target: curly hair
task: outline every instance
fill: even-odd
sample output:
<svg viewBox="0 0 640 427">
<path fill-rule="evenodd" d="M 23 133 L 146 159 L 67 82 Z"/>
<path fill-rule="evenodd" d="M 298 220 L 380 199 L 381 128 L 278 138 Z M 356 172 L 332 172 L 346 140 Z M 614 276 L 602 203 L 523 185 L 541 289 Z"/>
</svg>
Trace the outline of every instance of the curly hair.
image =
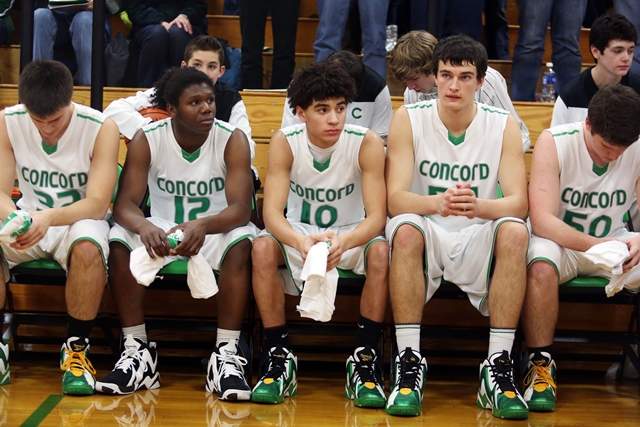
<svg viewBox="0 0 640 427">
<path fill-rule="evenodd" d="M 317 63 L 311 64 L 301 69 L 294 77 L 287 91 L 290 107 L 295 115 L 297 106 L 305 110 L 316 100 L 324 100 L 334 98 L 343 98 L 347 104 L 352 102 L 355 98 L 357 94 L 356 86 L 353 78 L 338 64 L 324 61 Z"/>
<path fill-rule="evenodd" d="M 156 89 L 151 101 L 154 106 L 166 110 L 166 105 L 169 104 L 176 106 L 179 104 L 179 98 L 188 86 L 206 84 L 214 92 L 214 87 L 209 77 L 204 73 L 193 68 L 187 67 L 181 68 L 175 67 L 166 71 L 159 81 L 156 82 L 154 86 Z"/>
</svg>

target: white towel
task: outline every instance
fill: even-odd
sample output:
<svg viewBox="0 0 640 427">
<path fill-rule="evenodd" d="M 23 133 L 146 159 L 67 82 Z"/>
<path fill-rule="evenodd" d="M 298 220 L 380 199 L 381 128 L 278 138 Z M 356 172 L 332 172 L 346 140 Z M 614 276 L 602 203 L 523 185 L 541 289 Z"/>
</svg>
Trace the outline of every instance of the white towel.
<svg viewBox="0 0 640 427">
<path fill-rule="evenodd" d="M 16 237 L 26 232 L 32 224 L 32 217 L 28 212 L 19 210 L 11 213 L 5 220 L 0 227 L 0 242 L 7 243 L 13 243 L 16 241 Z"/>
<path fill-rule="evenodd" d="M 610 282 L 605 288 L 605 292 L 609 298 L 624 288 L 630 272 L 623 273 L 623 263 L 630 255 L 626 244 L 620 241 L 615 240 L 609 241 L 595 245 L 585 252 L 585 256 L 592 262 L 604 270 L 611 272 L 611 277 Z"/>
<path fill-rule="evenodd" d="M 205 299 L 215 295 L 218 291 L 217 283 L 213 272 L 205 258 L 200 253 L 188 259 L 188 264 L 187 283 L 191 292 L 192 297 L 198 299 Z M 155 279 L 159 270 L 165 265 L 182 258 L 173 256 L 167 257 L 158 257 L 154 260 L 149 256 L 144 246 L 131 251 L 130 262 L 130 269 L 137 282 L 145 286 L 149 286 Z"/>
<path fill-rule="evenodd" d="M 339 275 L 337 269 L 326 270 L 327 260 L 329 252 L 327 243 L 321 242 L 314 245 L 309 251 L 306 258 L 301 275 L 301 279 L 305 281 L 300 302 L 297 309 L 302 317 L 306 317 L 324 322 L 329 322 L 335 309 L 334 305 Z"/>
</svg>

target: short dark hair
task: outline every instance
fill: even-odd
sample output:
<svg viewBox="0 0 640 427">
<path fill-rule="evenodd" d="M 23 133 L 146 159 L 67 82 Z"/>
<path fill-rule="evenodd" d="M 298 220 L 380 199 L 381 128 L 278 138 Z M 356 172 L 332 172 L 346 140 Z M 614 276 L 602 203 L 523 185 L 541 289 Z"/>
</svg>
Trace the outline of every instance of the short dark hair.
<svg viewBox="0 0 640 427">
<path fill-rule="evenodd" d="M 342 50 L 331 54 L 326 60 L 328 62 L 337 64 L 344 68 L 348 74 L 355 82 L 357 94 L 359 93 L 363 86 L 366 72 L 365 66 L 362 60 L 356 55 L 350 51 Z"/>
<path fill-rule="evenodd" d="M 200 35 L 189 41 L 185 48 L 184 57 L 185 64 L 188 63 L 195 51 L 208 51 L 218 53 L 220 65 L 221 67 L 224 63 L 225 58 L 224 54 L 224 50 L 217 38 L 209 35 Z"/>
<path fill-rule="evenodd" d="M 607 142 L 616 146 L 627 147 L 637 141 L 640 135 L 640 96 L 634 90 L 627 86 L 615 84 L 606 86 L 598 90 L 589 104 L 587 117 L 588 117 L 592 134 L 598 135 Z"/>
<path fill-rule="evenodd" d="M 476 67 L 478 81 L 485 76 L 488 64 L 487 52 L 483 45 L 467 35 L 461 34 L 460 35 L 450 36 L 439 41 L 433 53 L 432 64 L 432 74 L 437 75 L 438 71 L 439 61 L 456 66 L 466 65 L 468 64 Z"/>
<path fill-rule="evenodd" d="M 622 40 L 637 43 L 638 37 L 637 30 L 628 18 L 620 14 L 604 14 L 596 19 L 591 26 L 589 38 L 589 45 L 597 48 L 599 52 L 603 52 L 612 40 Z"/>
<path fill-rule="evenodd" d="M 58 61 L 46 60 L 37 60 L 30 63 L 24 68 L 20 75 L 18 87 L 18 96 L 19 100 L 27 109 L 30 113 L 39 118 L 44 118 L 52 115 L 71 102 L 73 91 L 73 78 L 68 68 Z"/>
<path fill-rule="evenodd" d="M 204 73 L 193 68 L 187 67 L 181 68 L 177 66 L 166 71 L 162 78 L 153 86 L 157 89 L 152 99 L 152 104 L 157 107 L 166 110 L 166 105 L 170 104 L 176 107 L 179 103 L 179 98 L 188 86 L 206 84 L 214 91 L 214 87 L 209 77 Z"/>
<path fill-rule="evenodd" d="M 322 62 L 311 64 L 302 68 L 299 72 L 295 74 L 287 92 L 289 99 L 289 105 L 295 115 L 297 106 L 306 109 L 316 100 L 322 100 L 334 98 L 343 98 L 347 104 L 352 102 L 356 96 L 356 87 L 354 81 L 340 65 L 330 62 L 322 61 Z"/>
</svg>

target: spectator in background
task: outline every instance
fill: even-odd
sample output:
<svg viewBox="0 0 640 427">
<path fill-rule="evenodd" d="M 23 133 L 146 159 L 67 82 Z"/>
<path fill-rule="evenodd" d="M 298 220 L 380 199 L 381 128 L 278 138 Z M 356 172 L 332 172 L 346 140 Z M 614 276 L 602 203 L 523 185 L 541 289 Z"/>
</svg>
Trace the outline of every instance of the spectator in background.
<svg viewBox="0 0 640 427">
<path fill-rule="evenodd" d="M 485 0 L 485 8 L 484 6 L 485 21 L 486 46 L 489 59 L 510 60 L 509 45 L 508 22 L 506 16 L 506 0 Z"/>
<path fill-rule="evenodd" d="M 127 6 L 126 11 L 132 23 L 130 36 L 136 44 L 140 46 L 137 74 L 137 87 L 151 87 L 163 74 L 166 67 L 180 66 L 187 43 L 196 36 L 206 34 L 208 29 L 207 13 L 208 7 L 207 0 L 131 0 Z"/>
<path fill-rule="evenodd" d="M 33 60 L 50 60 L 54 58 L 54 48 L 73 49 L 77 65 L 77 70 L 74 77 L 74 84 L 82 86 L 91 86 L 91 64 L 93 17 L 93 0 L 90 0 L 85 10 L 71 11 L 51 10 L 47 8 L 39 8 L 34 11 L 34 27 Z M 105 30 L 104 34 L 105 46 L 111 39 L 111 26 L 109 21 L 105 19 Z"/>
<path fill-rule="evenodd" d="M 518 38 L 514 51 L 511 78 L 511 94 L 513 100 L 526 101 L 535 101 L 535 90 L 540 76 L 547 26 L 551 25 L 552 60 L 556 77 L 556 91 L 559 92 L 565 84 L 580 73 L 582 59 L 579 46 L 580 29 L 584 16 L 588 0 L 519 0 L 519 26 Z"/>
<path fill-rule="evenodd" d="M 613 0 L 615 12 L 625 16 L 629 19 L 638 31 L 640 28 L 640 1 L 636 0 Z M 640 53 L 634 56 L 631 68 L 630 73 L 640 75 Z M 636 49 L 638 49 L 638 45 L 636 43 Z"/>
<path fill-rule="evenodd" d="M 263 52 L 266 22 L 269 12 L 271 10 L 273 38 L 273 57 L 271 83 L 271 89 L 286 89 L 291 81 L 295 66 L 295 56 L 297 25 L 299 14 L 300 0 L 239 0 L 240 23 L 242 36 L 242 88 L 247 89 L 263 89 Z"/>
<path fill-rule="evenodd" d="M 15 0 L 0 0 L 0 44 L 7 44 L 13 34 L 14 30 L 14 25 L 10 13 L 11 8 Z"/>
<path fill-rule="evenodd" d="M 382 78 L 386 78 L 386 19 L 389 0 L 363 0 L 358 2 L 362 32 L 362 43 L 364 50 L 364 63 L 378 73 Z M 316 63 L 322 61 L 341 48 L 341 44 L 347 21 L 349 6 L 349 1 L 341 0 L 317 0 L 317 5 L 320 18 L 314 44 L 314 51 Z"/>
</svg>

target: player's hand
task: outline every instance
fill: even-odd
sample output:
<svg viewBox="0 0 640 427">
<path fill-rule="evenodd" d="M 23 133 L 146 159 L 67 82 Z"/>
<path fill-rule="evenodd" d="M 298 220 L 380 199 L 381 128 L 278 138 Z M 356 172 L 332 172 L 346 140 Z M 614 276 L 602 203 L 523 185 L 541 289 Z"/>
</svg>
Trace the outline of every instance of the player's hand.
<svg viewBox="0 0 640 427">
<path fill-rule="evenodd" d="M 329 248 L 329 255 L 327 259 L 327 271 L 331 270 L 338 265 L 344 252 L 344 246 L 341 241 L 340 236 L 336 235 L 333 231 L 327 230 L 324 234 L 329 240 L 330 245 Z"/>
<path fill-rule="evenodd" d="M 165 257 L 170 255 L 170 251 L 171 245 L 167 238 L 167 233 L 162 229 L 147 221 L 147 224 L 143 225 L 138 231 L 139 236 L 147 251 L 150 257 L 155 260 L 157 256 Z"/>
<path fill-rule="evenodd" d="M 9 246 L 17 250 L 25 250 L 39 242 L 46 234 L 53 220 L 52 215 L 55 211 L 48 209 L 40 211 L 29 212 L 32 218 L 32 224 L 26 232 L 16 237 L 16 241 Z"/>
<path fill-rule="evenodd" d="M 640 261 L 640 235 L 635 236 L 621 241 L 626 244 L 629 250 L 630 254 L 629 258 L 626 259 L 623 265 L 623 272 L 627 272 L 637 265 Z"/>
<path fill-rule="evenodd" d="M 186 222 L 178 225 L 167 231 L 168 235 L 179 229 L 183 231 L 184 235 L 182 242 L 175 248 L 170 250 L 171 255 L 187 256 L 188 257 L 196 255 L 202 247 L 205 240 L 207 228 L 205 222 L 199 219 Z"/>
<path fill-rule="evenodd" d="M 188 34 L 192 34 L 192 28 L 191 24 L 187 15 L 181 14 L 180 14 L 172 21 L 170 25 L 175 25 L 185 30 Z"/>
<path fill-rule="evenodd" d="M 446 204 L 450 212 L 449 215 L 460 216 L 464 216 L 470 219 L 475 218 L 477 214 L 478 205 L 476 196 L 468 182 L 464 184 L 456 184 L 456 188 L 448 189 L 445 194 Z"/>
<path fill-rule="evenodd" d="M 295 249 L 299 252 L 302 258 L 303 262 L 306 261 L 306 256 L 307 258 L 308 253 L 312 246 L 319 242 L 324 242 L 329 241 L 327 237 L 321 234 L 311 234 L 308 236 L 304 236 L 298 244 Z"/>
</svg>

